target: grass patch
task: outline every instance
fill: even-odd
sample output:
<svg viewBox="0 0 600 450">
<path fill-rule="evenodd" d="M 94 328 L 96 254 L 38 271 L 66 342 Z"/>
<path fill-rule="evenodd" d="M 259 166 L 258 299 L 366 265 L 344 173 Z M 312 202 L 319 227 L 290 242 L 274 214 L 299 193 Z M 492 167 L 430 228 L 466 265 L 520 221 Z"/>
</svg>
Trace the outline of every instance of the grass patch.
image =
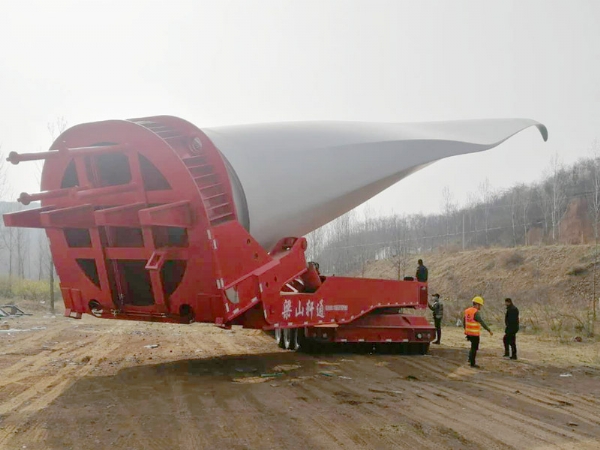
<svg viewBox="0 0 600 450">
<path fill-rule="evenodd" d="M 491 270 L 495 267 L 496 263 L 495 261 L 490 261 L 484 268 L 484 270 Z"/>
<path fill-rule="evenodd" d="M 525 259 L 521 253 L 517 251 L 514 251 L 504 257 L 503 263 L 506 268 L 514 268 L 519 266 L 523 264 L 525 260 Z"/>
</svg>

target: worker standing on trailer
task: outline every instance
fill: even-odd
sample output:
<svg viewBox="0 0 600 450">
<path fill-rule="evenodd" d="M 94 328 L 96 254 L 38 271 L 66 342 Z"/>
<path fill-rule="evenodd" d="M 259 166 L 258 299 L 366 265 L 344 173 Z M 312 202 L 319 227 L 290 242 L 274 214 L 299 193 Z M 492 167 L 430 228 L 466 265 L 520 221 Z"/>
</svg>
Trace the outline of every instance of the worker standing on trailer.
<svg viewBox="0 0 600 450">
<path fill-rule="evenodd" d="M 441 344 L 441 325 L 443 318 L 443 308 L 444 306 L 439 294 L 435 293 L 432 297 L 433 297 L 433 304 L 428 303 L 428 307 L 432 310 L 433 314 L 434 323 L 436 330 L 436 339 L 432 344 Z"/>
<path fill-rule="evenodd" d="M 473 306 L 465 310 L 464 317 L 464 331 L 467 338 L 471 344 L 471 348 L 469 354 L 469 362 L 471 367 L 478 368 L 480 367 L 476 364 L 476 355 L 479 347 L 481 327 L 485 328 L 493 337 L 493 333 L 489 328 L 483 319 L 480 310 L 483 306 L 484 300 L 481 296 L 477 296 L 472 299 Z"/>
<path fill-rule="evenodd" d="M 424 266 L 423 261 L 424 260 L 420 259 L 418 261 L 418 267 L 416 273 L 416 277 L 417 281 L 422 282 L 427 282 L 428 278 L 428 270 L 426 266 Z"/>
<path fill-rule="evenodd" d="M 516 360 L 517 358 L 516 335 L 519 330 L 519 310 L 513 303 L 511 298 L 505 298 L 506 311 L 505 320 L 505 334 L 503 341 L 505 350 L 504 357 L 510 357 L 510 359 Z M 511 355 L 509 352 L 509 346 L 512 353 Z"/>
</svg>

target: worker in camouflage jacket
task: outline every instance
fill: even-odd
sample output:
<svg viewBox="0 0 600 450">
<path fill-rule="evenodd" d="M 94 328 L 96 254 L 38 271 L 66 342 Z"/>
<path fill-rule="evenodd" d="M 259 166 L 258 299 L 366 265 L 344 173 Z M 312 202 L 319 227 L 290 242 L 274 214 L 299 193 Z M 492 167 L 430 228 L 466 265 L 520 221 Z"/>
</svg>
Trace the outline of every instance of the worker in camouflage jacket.
<svg viewBox="0 0 600 450">
<path fill-rule="evenodd" d="M 428 303 L 429 308 L 433 311 L 433 317 L 436 330 L 436 340 L 432 343 L 437 344 L 441 344 L 441 326 L 443 318 L 444 311 L 444 307 L 443 302 L 439 294 L 432 295 L 433 303 Z"/>
</svg>

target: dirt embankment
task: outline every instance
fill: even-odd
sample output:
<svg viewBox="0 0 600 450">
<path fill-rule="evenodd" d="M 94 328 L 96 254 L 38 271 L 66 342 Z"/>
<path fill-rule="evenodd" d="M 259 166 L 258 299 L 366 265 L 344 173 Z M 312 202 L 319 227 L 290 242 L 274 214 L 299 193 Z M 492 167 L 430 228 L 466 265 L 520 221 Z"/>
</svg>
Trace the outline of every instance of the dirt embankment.
<svg viewBox="0 0 600 450">
<path fill-rule="evenodd" d="M 597 449 L 600 445 L 600 368 L 591 359 L 598 356 L 599 343 L 563 345 L 542 341 L 536 336 L 520 336 L 520 361 L 501 359 L 501 337 L 484 336 L 478 362 L 484 369 L 471 369 L 466 363 L 466 343 L 459 329 L 446 328 L 442 346 L 433 347 L 429 356 L 340 353 L 309 355 L 279 350 L 272 339 L 260 332 L 236 329 L 228 331 L 201 325 L 184 326 L 104 320 L 87 316 L 82 320 L 36 316 L 10 321 L 12 331 L 0 332 L 0 449 L 54 450 L 79 449 L 325 449 Z"/>
<path fill-rule="evenodd" d="M 523 247 L 514 249 L 501 248 L 481 249 L 463 252 L 436 252 L 418 256 L 423 258 L 429 270 L 429 283 L 430 293 L 438 292 L 447 299 L 446 321 L 456 321 L 465 306 L 474 295 L 483 295 L 486 300 L 485 310 L 490 319 L 500 325 L 503 319 L 503 299 L 510 296 L 521 310 L 524 327 L 533 331 L 540 329 L 557 334 L 586 334 L 589 329 L 589 313 L 594 295 L 594 272 L 596 249 L 593 245 Z M 379 278 L 395 278 L 396 270 L 392 261 L 378 261 L 368 264 L 365 276 Z M 596 298 L 600 297 L 600 249 L 599 245 L 596 269 Z M 600 325 L 596 331 L 600 333 Z"/>
</svg>

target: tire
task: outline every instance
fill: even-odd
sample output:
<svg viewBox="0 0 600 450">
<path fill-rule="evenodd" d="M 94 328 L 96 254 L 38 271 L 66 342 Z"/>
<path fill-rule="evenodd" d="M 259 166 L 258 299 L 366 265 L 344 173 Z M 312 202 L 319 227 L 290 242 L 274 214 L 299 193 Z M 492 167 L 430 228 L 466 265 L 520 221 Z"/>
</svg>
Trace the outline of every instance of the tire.
<svg viewBox="0 0 600 450">
<path fill-rule="evenodd" d="M 318 353 L 321 347 L 321 346 L 318 342 L 311 338 L 306 337 L 305 328 L 298 328 L 297 331 L 297 340 L 298 346 L 296 350 L 300 352 L 309 354 Z"/>
<path fill-rule="evenodd" d="M 297 329 L 293 329 L 292 338 L 292 340 L 290 350 L 297 351 L 301 350 L 302 344 L 302 337 L 304 333 L 304 329 L 303 328 L 299 328 Z"/>
<path fill-rule="evenodd" d="M 283 344 L 285 349 L 289 350 L 293 350 L 293 344 L 296 339 L 296 329 L 286 328 L 284 329 L 283 330 Z"/>
<path fill-rule="evenodd" d="M 283 332 L 280 328 L 276 328 L 274 331 L 274 336 L 278 346 L 283 349 L 285 348 L 284 343 L 283 336 Z"/>
</svg>

